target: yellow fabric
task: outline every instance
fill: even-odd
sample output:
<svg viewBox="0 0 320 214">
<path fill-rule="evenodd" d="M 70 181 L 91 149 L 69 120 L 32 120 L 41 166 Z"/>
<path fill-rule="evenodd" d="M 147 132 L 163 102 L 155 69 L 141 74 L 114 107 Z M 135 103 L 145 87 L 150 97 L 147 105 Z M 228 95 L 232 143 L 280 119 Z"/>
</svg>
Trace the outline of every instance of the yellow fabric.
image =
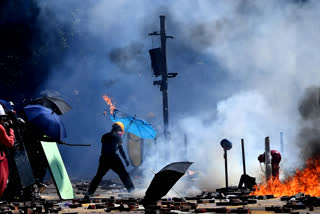
<svg viewBox="0 0 320 214">
<path fill-rule="evenodd" d="M 116 124 L 120 126 L 122 130 L 122 134 L 124 134 L 124 128 L 125 130 L 124 125 L 123 123 L 118 121 L 118 122 L 113 123 L 114 126 Z"/>
</svg>

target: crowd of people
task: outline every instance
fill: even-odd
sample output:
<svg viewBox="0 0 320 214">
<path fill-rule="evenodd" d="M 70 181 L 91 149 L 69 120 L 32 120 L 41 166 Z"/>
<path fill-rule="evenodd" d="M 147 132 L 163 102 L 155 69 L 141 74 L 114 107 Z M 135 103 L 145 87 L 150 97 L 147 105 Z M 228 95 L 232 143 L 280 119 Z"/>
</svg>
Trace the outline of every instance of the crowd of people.
<svg viewBox="0 0 320 214">
<path fill-rule="evenodd" d="M 31 165 L 32 173 L 34 177 L 34 184 L 36 184 L 38 188 L 38 193 L 42 192 L 46 189 L 46 185 L 42 183 L 48 167 L 43 151 L 40 145 L 40 141 L 46 138 L 41 131 L 31 124 L 22 119 L 17 117 L 16 113 L 12 110 L 10 111 L 6 110 L 6 107 L 0 104 L 0 117 L 1 121 L 0 128 L 0 156 L 1 154 L 0 163 L 0 198 L 9 199 L 26 199 L 34 196 L 35 190 L 32 184 L 28 187 L 26 187 L 21 184 L 21 177 L 18 168 L 28 170 L 27 164 Z M 24 161 L 17 162 L 18 157 Z M 20 151 L 19 156 L 17 154 L 18 149 Z"/>
<path fill-rule="evenodd" d="M 46 188 L 43 180 L 48 170 L 48 163 L 45 154 L 41 145 L 41 141 L 46 141 L 59 142 L 59 140 L 46 135 L 37 127 L 32 124 L 26 117 L 22 118 L 17 117 L 16 113 L 12 110 L 9 111 L 6 107 L 0 104 L 0 118 L 1 122 L 0 127 L 0 199 L 20 199 L 24 200 L 39 196 Z M 110 169 L 117 173 L 129 193 L 134 189 L 133 183 L 125 167 L 117 153 L 119 151 L 127 167 L 129 163 L 122 146 L 122 138 L 125 128 L 121 122 L 117 122 L 112 125 L 111 131 L 103 135 L 101 139 L 101 155 L 99 160 L 99 164 L 97 172 L 91 182 L 85 197 L 89 197 L 95 192 L 103 177 Z M 22 164 L 30 164 L 34 181 L 29 187 L 23 187 L 21 181 L 18 168 L 24 168 L 21 164 L 16 162 L 15 158 L 16 148 L 16 144 L 20 144 L 19 150 L 23 149 L 27 154 Z"/>
</svg>

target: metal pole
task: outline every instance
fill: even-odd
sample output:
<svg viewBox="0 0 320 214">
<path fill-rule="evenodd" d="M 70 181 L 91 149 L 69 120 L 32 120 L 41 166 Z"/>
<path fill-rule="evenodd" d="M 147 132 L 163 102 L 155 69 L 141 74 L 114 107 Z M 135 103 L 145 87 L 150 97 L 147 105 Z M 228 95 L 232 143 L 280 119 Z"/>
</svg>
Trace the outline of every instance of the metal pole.
<svg viewBox="0 0 320 214">
<path fill-rule="evenodd" d="M 281 146 L 280 150 L 281 148 L 281 153 L 283 153 L 283 132 L 280 132 L 280 148 Z"/>
<path fill-rule="evenodd" d="M 160 49 L 160 58 L 161 58 L 160 62 L 157 62 L 157 65 L 160 66 L 160 74 L 158 70 L 155 76 L 157 77 L 161 74 L 162 79 L 161 80 L 153 81 L 153 84 L 156 85 L 160 86 L 160 91 L 162 91 L 163 101 L 163 109 L 164 131 L 164 137 L 165 141 L 171 140 L 170 139 L 169 124 L 168 103 L 168 79 L 176 77 L 178 73 L 168 73 L 167 65 L 166 50 L 166 42 L 167 38 L 169 38 L 173 39 L 173 36 L 168 36 L 166 35 L 166 31 L 165 16 L 161 15 L 163 16 L 160 16 L 160 33 L 156 32 L 151 33 L 148 35 L 153 36 L 160 36 L 160 40 L 161 44 Z"/>
<path fill-rule="evenodd" d="M 225 177 L 226 185 L 226 189 L 228 189 L 228 171 L 227 156 L 227 151 L 228 150 L 224 149 L 224 153 L 225 163 Z"/>
<path fill-rule="evenodd" d="M 245 177 L 245 188 L 247 188 L 247 182 L 246 169 L 245 156 L 244 143 L 244 139 L 241 139 L 242 151 L 243 168 L 243 173 Z"/>
<path fill-rule="evenodd" d="M 268 181 L 272 178 L 272 174 L 271 159 L 270 144 L 269 137 L 266 137 L 265 140 L 265 161 L 266 171 L 265 169 L 266 176 L 266 180 Z"/>
<path fill-rule="evenodd" d="M 166 142 L 168 139 L 169 117 L 168 112 L 168 77 L 167 68 L 166 49 L 166 39 L 167 39 L 166 35 L 165 16 L 160 16 L 160 28 L 161 48 L 162 68 L 162 74 L 161 89 L 163 96 L 163 110 L 164 130 L 164 135 Z"/>
</svg>

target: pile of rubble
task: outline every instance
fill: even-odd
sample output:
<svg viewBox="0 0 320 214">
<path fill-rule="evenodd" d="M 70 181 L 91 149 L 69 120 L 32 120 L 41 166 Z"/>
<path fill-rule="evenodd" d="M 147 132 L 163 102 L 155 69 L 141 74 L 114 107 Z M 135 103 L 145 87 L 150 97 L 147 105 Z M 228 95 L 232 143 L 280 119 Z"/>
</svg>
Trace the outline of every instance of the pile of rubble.
<svg viewBox="0 0 320 214">
<path fill-rule="evenodd" d="M 268 211 L 272 211 L 276 213 L 293 213 L 291 212 L 297 213 L 296 210 L 303 210 L 311 212 L 316 210 L 317 207 L 320 207 L 320 198 L 318 197 L 311 197 L 310 195 L 306 195 L 302 193 L 292 196 L 284 196 L 280 198 L 281 201 L 286 202 L 286 204 L 282 206 L 276 206 L 266 207 L 265 210 Z"/>
<path fill-rule="evenodd" d="M 43 199 L 35 201 L 17 202 L 0 202 L 0 213 L 4 213 L 8 214 L 15 213 L 33 214 L 50 213 L 67 213 L 71 214 L 80 213 L 133 213 L 137 214 L 142 213 L 229 213 L 252 213 L 259 212 L 282 213 L 319 213 L 320 209 L 320 198 L 307 195 L 301 193 L 293 196 L 285 196 L 280 198 L 276 198 L 272 195 L 255 196 L 251 196 L 242 191 L 220 191 L 216 192 L 204 192 L 193 197 L 180 198 L 176 197 L 159 200 L 156 204 L 143 206 L 143 200 L 140 198 L 133 198 L 132 195 L 124 194 L 118 194 L 113 196 L 107 197 L 97 194 L 92 199 L 83 199 L 83 195 L 77 195 L 77 199 L 66 201 L 47 199 Z M 78 192 L 84 192 L 87 188 L 87 183 L 75 185 Z"/>
<path fill-rule="evenodd" d="M 77 199 L 70 201 L 57 201 L 53 200 L 51 201 L 45 200 L 22 202 L 6 202 L 4 201 L 0 203 L 0 213 L 8 214 L 17 213 L 33 214 L 50 213 L 80 213 L 97 212 L 113 212 L 117 211 L 119 212 L 135 210 L 143 210 L 143 207 L 139 206 L 137 199 L 132 198 L 128 199 L 116 199 L 113 197 L 109 197 L 111 198 L 83 200 L 85 199 Z"/>
<path fill-rule="evenodd" d="M 4 201 L 0 202 L 0 213 L 6 214 L 19 213 L 32 214 L 32 213 L 36 214 L 45 213 L 57 213 L 60 211 L 62 211 L 62 207 L 59 206 L 58 203 L 53 201 L 39 200 L 40 201 L 32 202 L 29 201 L 25 202 L 6 202 Z"/>
</svg>

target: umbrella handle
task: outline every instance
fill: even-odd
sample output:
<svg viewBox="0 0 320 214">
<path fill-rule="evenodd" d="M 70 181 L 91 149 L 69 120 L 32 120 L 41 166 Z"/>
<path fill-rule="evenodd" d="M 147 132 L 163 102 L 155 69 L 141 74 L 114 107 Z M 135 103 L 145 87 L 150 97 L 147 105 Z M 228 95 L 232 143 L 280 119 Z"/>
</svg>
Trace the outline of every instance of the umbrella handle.
<svg viewBox="0 0 320 214">
<path fill-rule="evenodd" d="M 137 115 L 135 115 L 128 126 L 127 127 L 124 131 L 125 133 L 123 136 L 124 139 L 125 137 L 126 136 L 128 131 L 127 130 L 129 129 L 133 122 L 136 116 Z"/>
<path fill-rule="evenodd" d="M 91 144 L 71 144 L 63 142 L 58 142 L 58 144 L 60 144 L 70 146 L 91 146 Z"/>
<path fill-rule="evenodd" d="M 171 188 L 174 192 L 180 196 L 183 201 L 183 202 L 187 202 L 187 200 L 179 193 L 173 188 Z"/>
</svg>

